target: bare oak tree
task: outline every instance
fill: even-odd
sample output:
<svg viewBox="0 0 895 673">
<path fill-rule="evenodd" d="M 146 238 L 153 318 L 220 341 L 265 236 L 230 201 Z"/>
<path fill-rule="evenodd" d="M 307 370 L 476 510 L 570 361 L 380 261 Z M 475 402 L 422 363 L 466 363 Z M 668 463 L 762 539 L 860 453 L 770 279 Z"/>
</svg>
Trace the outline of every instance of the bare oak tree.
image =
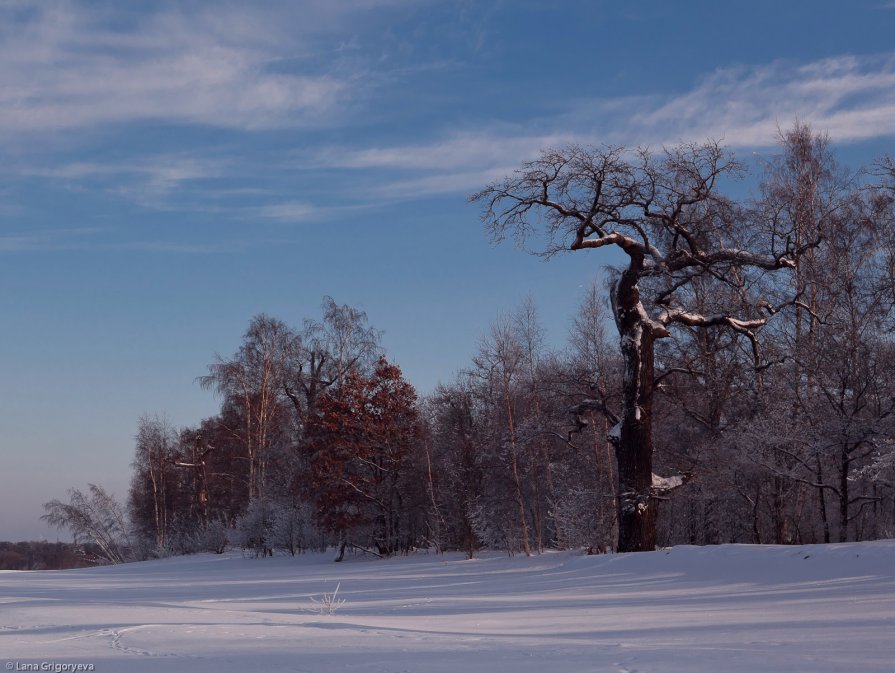
<svg viewBox="0 0 895 673">
<path fill-rule="evenodd" d="M 719 181 L 742 170 L 729 153 L 714 143 L 682 146 L 654 154 L 644 149 L 573 147 L 544 151 L 538 159 L 525 164 L 511 176 L 490 185 L 470 198 L 484 205 L 483 220 L 498 241 L 510 232 L 523 241 L 543 225 L 544 254 L 611 247 L 625 255 L 626 263 L 618 270 L 611 288 L 611 303 L 624 363 L 622 412 L 615 436 L 618 471 L 618 551 L 647 551 L 655 548 L 657 504 L 662 495 L 681 482 L 677 479 L 664 479 L 653 475 L 652 401 L 654 386 L 654 341 L 670 336 L 674 327 L 726 327 L 748 338 L 756 366 L 761 362 L 757 332 L 777 309 L 756 295 L 757 272 L 793 268 L 796 249 L 791 238 L 755 220 L 747 210 L 720 194 Z M 728 287 L 724 300 L 709 311 L 693 309 L 691 286 L 700 278 L 712 278 Z"/>
</svg>

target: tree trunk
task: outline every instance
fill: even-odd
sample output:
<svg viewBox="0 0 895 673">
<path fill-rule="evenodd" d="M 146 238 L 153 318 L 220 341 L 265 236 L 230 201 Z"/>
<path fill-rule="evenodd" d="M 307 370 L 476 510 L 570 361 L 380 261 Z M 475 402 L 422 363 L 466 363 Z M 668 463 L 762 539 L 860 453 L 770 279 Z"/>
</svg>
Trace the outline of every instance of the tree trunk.
<svg viewBox="0 0 895 673">
<path fill-rule="evenodd" d="M 651 496 L 653 447 L 651 421 L 651 401 L 653 366 L 653 348 L 652 337 L 644 334 L 641 338 L 639 366 L 629 378 L 637 380 L 639 384 L 631 393 L 637 403 L 630 406 L 626 404 L 617 451 L 619 479 L 618 514 L 619 528 L 618 552 L 653 551 L 656 545 L 656 525 L 657 501 Z M 627 399 L 629 386 L 626 381 L 625 394 Z"/>
<path fill-rule="evenodd" d="M 758 481 L 754 500 L 752 504 L 752 526 L 753 544 L 762 544 L 759 522 L 761 497 L 761 481 Z"/>
<path fill-rule="evenodd" d="M 845 543 L 848 539 L 849 507 L 849 483 L 848 478 L 850 467 L 850 453 L 848 443 L 842 445 L 840 452 L 839 497 L 839 524 L 840 528 L 839 533 L 839 541 Z"/>
<path fill-rule="evenodd" d="M 779 545 L 788 544 L 786 525 L 786 514 L 784 510 L 784 499 L 783 492 L 784 486 L 782 477 L 776 476 L 773 480 L 773 484 L 774 488 L 772 496 L 772 518 L 774 527 L 775 543 Z"/>
<path fill-rule="evenodd" d="M 654 338 L 653 329 L 640 302 L 635 274 L 630 269 L 623 273 L 615 292 L 615 316 L 620 336 L 622 356 L 624 361 L 623 406 L 620 433 L 616 449 L 619 481 L 618 498 L 619 552 L 652 551 L 656 545 L 656 519 L 658 502 L 651 494 L 653 445 L 652 436 L 652 399 L 654 372 Z M 638 260 L 632 259 L 632 268 Z"/>
<path fill-rule="evenodd" d="M 825 488 L 817 488 L 823 533 L 823 539 L 825 544 L 830 544 L 830 528 L 826 505 Z M 824 485 L 824 478 L 822 464 L 819 453 L 815 453 L 816 465 L 816 479 L 818 484 Z"/>
<path fill-rule="evenodd" d="M 521 480 L 518 467 L 517 447 L 513 409 L 510 398 L 509 383 L 505 378 L 504 383 L 504 393 L 506 406 L 508 427 L 510 443 L 511 473 L 514 485 L 514 492 L 521 535 L 522 550 L 528 556 L 532 555 L 529 541 L 529 532 L 526 518 L 524 498 L 521 485 Z"/>
</svg>

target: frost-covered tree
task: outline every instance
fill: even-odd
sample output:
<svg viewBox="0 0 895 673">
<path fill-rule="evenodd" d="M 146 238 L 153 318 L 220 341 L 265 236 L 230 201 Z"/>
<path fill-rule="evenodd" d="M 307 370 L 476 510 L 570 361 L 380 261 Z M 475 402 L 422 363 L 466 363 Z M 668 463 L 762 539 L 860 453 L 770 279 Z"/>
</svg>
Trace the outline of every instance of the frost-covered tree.
<svg viewBox="0 0 895 673">
<path fill-rule="evenodd" d="M 531 486 L 527 477 L 532 472 L 532 457 L 526 449 L 519 431 L 519 417 L 520 389 L 524 375 L 526 355 L 525 347 L 517 337 L 510 319 L 500 318 L 492 324 L 490 332 L 481 342 L 472 372 L 478 379 L 491 420 L 492 442 L 496 450 L 494 455 L 505 467 L 506 488 L 499 488 L 478 505 L 477 520 L 488 519 L 487 525 L 480 525 L 480 537 L 493 528 L 496 519 L 506 514 L 508 520 L 499 526 L 501 538 L 512 551 L 516 546 L 527 555 L 531 554 L 530 510 L 536 506 L 531 495 Z"/>
<path fill-rule="evenodd" d="M 152 541 L 156 547 L 165 547 L 169 526 L 174 518 L 179 488 L 178 480 L 180 476 L 174 465 L 179 457 L 179 435 L 168 421 L 159 417 L 142 416 L 138 423 L 133 477 L 131 483 L 129 498 L 131 519 L 142 536 Z"/>
<path fill-rule="evenodd" d="M 237 422 L 230 430 L 242 445 L 248 473 L 246 486 L 248 499 L 264 496 L 268 470 L 271 460 L 279 425 L 285 410 L 283 393 L 291 370 L 301 351 L 301 340 L 290 327 L 281 321 L 262 314 L 255 317 L 251 322 L 238 352 L 228 359 L 218 357 L 209 367 L 209 374 L 198 379 L 201 385 L 220 394 Z"/>
<path fill-rule="evenodd" d="M 274 504 L 273 523 L 271 531 L 271 540 L 273 548 L 287 553 L 293 556 L 317 545 L 320 539 L 319 532 L 314 522 L 314 512 L 312 506 L 308 503 L 281 501 Z"/>
<path fill-rule="evenodd" d="M 617 435 L 619 551 L 643 551 L 655 548 L 657 501 L 674 481 L 653 481 L 653 408 L 655 343 L 681 328 L 722 326 L 746 336 L 754 347 L 755 364 L 761 364 L 756 332 L 776 309 L 754 293 L 756 273 L 793 268 L 795 252 L 792 239 L 780 235 L 771 222 L 756 220 L 743 207 L 722 195 L 721 182 L 742 170 L 729 153 L 714 143 L 686 145 L 655 153 L 642 149 L 571 147 L 546 151 L 508 178 L 492 184 L 470 198 L 484 205 L 483 221 L 498 240 L 510 233 L 524 240 L 543 224 L 544 253 L 612 248 L 626 260 L 617 270 L 610 294 L 624 365 L 622 408 Z M 728 287 L 733 300 L 705 311 L 693 305 L 693 283 L 710 276 Z"/>
<path fill-rule="evenodd" d="M 567 349 L 562 367 L 555 372 L 553 388 L 565 390 L 578 405 L 575 415 L 579 429 L 575 441 L 583 447 L 571 464 L 564 467 L 565 477 L 560 479 L 561 493 L 554 507 L 559 536 L 567 545 L 576 539 L 578 545 L 594 549 L 614 549 L 617 540 L 616 471 L 613 443 L 609 434 L 618 421 L 621 405 L 620 385 L 621 379 L 620 359 L 615 346 L 608 337 L 608 301 L 596 282 L 592 282 L 586 289 L 571 322 Z M 582 460 L 586 456 L 592 460 Z"/>
<path fill-rule="evenodd" d="M 131 560 L 131 542 L 128 523 L 121 505 L 100 486 L 89 484 L 87 494 L 75 488 L 69 491 L 70 498 L 68 503 L 55 499 L 44 504 L 45 513 L 41 518 L 51 525 L 61 529 L 68 529 L 76 543 L 94 543 L 106 561 L 113 563 L 121 563 Z"/>
<path fill-rule="evenodd" d="M 273 539 L 275 520 L 275 509 L 270 499 L 253 498 L 248 504 L 244 512 L 236 521 L 234 541 L 245 550 L 249 550 L 257 557 L 273 556 Z"/>
<path fill-rule="evenodd" d="M 332 387 L 340 385 L 352 370 L 368 374 L 380 353 L 380 332 L 369 324 L 366 313 L 348 305 L 339 305 L 332 297 L 326 296 L 322 302 L 322 320 L 306 319 L 299 337 L 300 343 L 298 357 L 283 384 L 283 390 L 293 405 L 299 429 L 303 429 L 308 417 L 313 414 L 319 397 Z"/>
<path fill-rule="evenodd" d="M 468 376 L 458 376 L 456 381 L 449 385 L 440 385 L 428 401 L 429 448 L 431 457 L 427 482 L 431 488 L 430 497 L 434 501 L 432 514 L 439 518 L 439 548 L 444 549 L 462 549 L 470 559 L 482 543 L 476 533 L 472 514 L 482 494 L 486 471 L 479 443 L 480 437 L 481 419 L 477 411 L 474 391 Z"/>
</svg>

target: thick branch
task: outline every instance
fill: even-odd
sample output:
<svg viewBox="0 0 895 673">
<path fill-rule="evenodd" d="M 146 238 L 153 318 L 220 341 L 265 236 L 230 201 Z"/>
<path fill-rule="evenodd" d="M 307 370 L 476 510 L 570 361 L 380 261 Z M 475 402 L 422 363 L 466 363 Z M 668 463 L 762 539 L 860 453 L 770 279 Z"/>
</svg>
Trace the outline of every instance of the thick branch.
<svg viewBox="0 0 895 673">
<path fill-rule="evenodd" d="M 646 247 L 632 238 L 616 232 L 606 234 L 597 238 L 584 238 L 583 232 L 580 229 L 578 235 L 570 247 L 571 250 L 588 249 L 594 249 L 611 245 L 615 245 L 621 248 L 629 254 L 638 254 L 642 257 L 646 251 Z"/>
</svg>

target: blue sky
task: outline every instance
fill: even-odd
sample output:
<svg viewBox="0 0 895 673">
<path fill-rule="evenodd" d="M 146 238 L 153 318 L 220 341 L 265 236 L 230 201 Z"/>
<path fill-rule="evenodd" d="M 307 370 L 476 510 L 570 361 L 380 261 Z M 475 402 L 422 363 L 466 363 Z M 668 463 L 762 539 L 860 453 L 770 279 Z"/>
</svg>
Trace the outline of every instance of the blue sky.
<svg viewBox="0 0 895 673">
<path fill-rule="evenodd" d="M 572 142 L 659 145 L 710 138 L 723 140 L 747 160 L 772 153 L 777 129 L 800 119 L 831 135 L 843 159 L 855 165 L 895 151 L 895 1 L 664 2 L 413 0 L 302 0 L 264 3 L 0 1 L 0 307 L 5 322 L 0 347 L 0 540 L 56 536 L 39 520 L 42 502 L 95 481 L 125 496 L 137 419 L 144 413 L 164 413 L 177 425 L 191 424 L 215 412 L 217 401 L 193 382 L 216 352 L 232 354 L 251 316 L 263 311 L 296 325 L 318 314 L 323 294 L 364 309 L 384 334 L 384 346 L 422 393 L 467 364 L 489 322 L 532 294 L 554 344 L 560 345 L 583 288 L 598 276 L 605 257 L 577 253 L 544 262 L 508 245 L 492 247 L 465 197 L 546 147 Z"/>
</svg>

